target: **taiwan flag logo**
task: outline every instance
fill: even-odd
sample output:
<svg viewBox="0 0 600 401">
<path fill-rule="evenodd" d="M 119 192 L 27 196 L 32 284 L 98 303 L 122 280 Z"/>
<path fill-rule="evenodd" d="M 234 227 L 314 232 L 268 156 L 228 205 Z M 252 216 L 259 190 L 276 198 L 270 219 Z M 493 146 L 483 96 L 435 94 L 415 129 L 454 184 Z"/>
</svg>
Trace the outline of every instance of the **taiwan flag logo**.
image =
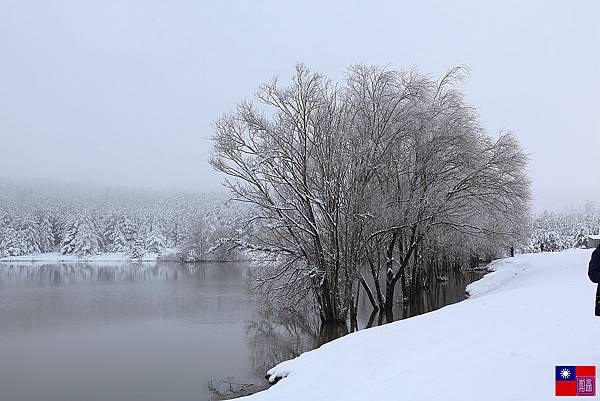
<svg viewBox="0 0 600 401">
<path fill-rule="evenodd" d="M 596 390 L 596 366 L 555 366 L 555 396 L 595 396 Z"/>
</svg>

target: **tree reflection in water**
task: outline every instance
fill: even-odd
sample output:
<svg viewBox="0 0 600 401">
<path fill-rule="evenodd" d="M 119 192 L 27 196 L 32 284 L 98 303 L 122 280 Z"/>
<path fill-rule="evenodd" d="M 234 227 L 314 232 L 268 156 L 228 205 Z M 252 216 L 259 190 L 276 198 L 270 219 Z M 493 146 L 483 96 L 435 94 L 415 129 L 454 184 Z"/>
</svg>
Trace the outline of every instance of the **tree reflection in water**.
<svg viewBox="0 0 600 401">
<path fill-rule="evenodd" d="M 270 368 L 283 361 L 297 357 L 304 352 L 309 351 L 356 330 L 382 325 L 386 320 L 382 313 L 373 311 L 368 301 L 364 299 L 360 304 L 357 325 L 350 330 L 351 325 L 321 326 L 318 314 L 314 312 L 314 305 L 305 304 L 293 310 L 278 308 L 272 304 L 265 304 L 257 311 L 255 316 L 248 326 L 248 338 L 250 351 L 251 365 L 256 375 L 263 376 Z M 394 320 L 402 320 L 435 310 L 450 304 L 466 299 L 465 289 L 467 285 L 483 276 L 484 272 L 461 269 L 448 271 L 442 280 L 432 279 L 429 286 L 425 287 L 412 302 L 397 302 L 394 309 Z"/>
<path fill-rule="evenodd" d="M 267 370 L 282 361 L 296 357 L 303 353 L 316 347 L 318 342 L 319 334 L 319 318 L 307 308 L 301 308 L 306 310 L 294 311 L 287 309 L 281 309 L 266 305 L 256 312 L 256 317 L 249 324 L 247 329 L 251 360 L 250 364 L 257 375 L 264 376 Z"/>
<path fill-rule="evenodd" d="M 348 327 L 344 325 L 321 325 L 319 317 L 309 305 L 304 305 L 294 310 L 278 308 L 272 305 L 258 309 L 255 319 L 248 326 L 248 339 L 251 352 L 251 365 L 255 373 L 262 376 L 272 367 L 283 361 L 294 358 L 307 351 L 317 348 L 326 343 L 341 337 L 349 333 Z"/>
</svg>

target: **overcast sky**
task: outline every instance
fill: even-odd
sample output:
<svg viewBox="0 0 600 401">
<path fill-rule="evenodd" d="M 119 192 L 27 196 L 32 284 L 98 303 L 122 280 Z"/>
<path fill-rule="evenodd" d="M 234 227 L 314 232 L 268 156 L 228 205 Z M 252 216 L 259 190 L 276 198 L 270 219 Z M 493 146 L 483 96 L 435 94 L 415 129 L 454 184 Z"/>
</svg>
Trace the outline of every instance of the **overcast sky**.
<svg viewBox="0 0 600 401">
<path fill-rule="evenodd" d="M 465 64 L 471 67 L 471 77 L 464 86 L 468 102 L 478 107 L 482 123 L 493 136 L 503 129 L 514 130 L 531 158 L 530 172 L 533 182 L 536 210 L 571 206 L 587 199 L 600 200 L 600 1 L 459 1 L 364 2 L 252 1 L 54 1 L 0 0 L 0 176 L 32 177 L 170 189 L 215 189 L 221 180 L 208 166 L 210 123 L 274 75 L 289 76 L 298 60 L 337 79 L 343 76 L 345 67 L 356 62 L 414 68 L 437 77 L 453 66 Z"/>
</svg>

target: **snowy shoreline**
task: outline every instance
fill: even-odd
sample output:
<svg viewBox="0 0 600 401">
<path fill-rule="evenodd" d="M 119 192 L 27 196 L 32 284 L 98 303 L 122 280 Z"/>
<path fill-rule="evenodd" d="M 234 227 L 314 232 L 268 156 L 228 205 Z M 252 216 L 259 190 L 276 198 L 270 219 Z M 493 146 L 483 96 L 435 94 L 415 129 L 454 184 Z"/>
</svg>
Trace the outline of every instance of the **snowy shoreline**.
<svg viewBox="0 0 600 401">
<path fill-rule="evenodd" d="M 163 259 L 157 254 L 147 254 L 140 258 L 133 258 L 129 255 L 125 253 L 107 253 L 89 256 L 69 255 L 64 255 L 58 252 L 49 252 L 47 253 L 34 254 L 18 256 L 12 256 L 0 258 L 0 263 L 29 262 L 59 263 L 70 262 L 83 262 L 87 263 L 94 262 L 151 262 L 153 263 Z M 173 255 L 163 255 L 166 256 L 175 256 Z"/>
<path fill-rule="evenodd" d="M 268 371 L 269 380 L 279 384 L 243 399 L 260 400 L 403 400 L 498 400 L 546 400 L 554 397 L 554 365 L 596 365 L 600 341 L 600 320 L 594 316 L 595 285 L 587 279 L 587 267 L 592 250 L 571 250 L 559 253 L 526 254 L 493 262 L 490 266 L 492 272 L 467 287 L 470 298 L 424 315 L 351 334 L 277 365 Z"/>
<path fill-rule="evenodd" d="M 52 252 L 17 256 L 1 257 L 0 264 L 17 263 L 102 263 L 107 262 L 130 263 L 151 263 L 166 262 L 189 263 L 224 263 L 247 262 L 254 262 L 253 259 L 219 260 L 221 259 L 209 260 L 187 261 L 182 260 L 180 254 L 174 250 L 171 252 L 161 254 L 153 253 L 148 253 L 140 258 L 134 258 L 126 253 L 104 253 L 90 256 L 68 255 L 64 255 L 58 252 Z"/>
</svg>

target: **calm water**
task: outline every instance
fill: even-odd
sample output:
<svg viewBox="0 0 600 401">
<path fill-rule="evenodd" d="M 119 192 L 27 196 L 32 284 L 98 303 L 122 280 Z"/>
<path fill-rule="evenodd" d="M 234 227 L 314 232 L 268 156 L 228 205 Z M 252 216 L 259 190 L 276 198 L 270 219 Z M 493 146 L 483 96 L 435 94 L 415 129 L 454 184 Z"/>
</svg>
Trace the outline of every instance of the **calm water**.
<svg viewBox="0 0 600 401">
<path fill-rule="evenodd" d="M 214 395 L 211 386 L 223 392 L 229 388 L 228 381 L 236 391 L 240 384 L 264 384 L 264 372 L 278 362 L 291 358 L 324 342 L 332 334 L 319 331 L 318 323 L 312 315 L 295 316 L 264 311 L 247 291 L 249 267 L 244 264 L 213 264 L 187 265 L 163 263 L 159 264 L 0 264 L 0 401 L 61 401 L 150 400 L 171 401 L 210 400 Z M 436 285 L 411 305 L 398 305 L 396 315 L 404 318 L 464 299 L 464 286 L 481 275 L 456 273 L 450 275 L 448 282 Z M 359 323 L 361 327 L 378 324 L 363 299 Z"/>
</svg>

